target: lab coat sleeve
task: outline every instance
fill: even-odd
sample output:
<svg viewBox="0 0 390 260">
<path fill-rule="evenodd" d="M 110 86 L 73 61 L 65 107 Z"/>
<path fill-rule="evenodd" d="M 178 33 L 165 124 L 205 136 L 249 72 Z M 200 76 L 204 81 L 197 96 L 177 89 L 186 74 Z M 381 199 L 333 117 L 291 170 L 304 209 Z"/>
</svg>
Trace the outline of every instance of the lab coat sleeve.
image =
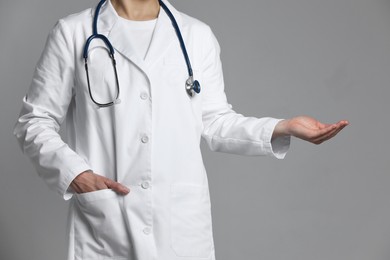
<svg viewBox="0 0 390 260">
<path fill-rule="evenodd" d="M 207 26 L 206 35 L 204 36 L 202 69 L 202 80 L 201 85 L 203 93 L 202 104 L 202 112 L 203 128 L 202 137 L 212 151 L 229 153 L 252 156 L 261 155 L 269 155 L 279 159 L 284 158 L 290 145 L 291 136 L 281 136 L 271 141 L 272 134 L 277 123 L 282 120 L 270 117 L 264 117 L 260 118 L 254 117 L 248 117 L 238 113 L 232 109 L 232 105 L 228 103 L 224 88 L 224 83 L 222 67 L 220 56 L 220 46 L 214 34 L 209 26 Z"/>
<path fill-rule="evenodd" d="M 42 177 L 49 187 L 59 193 L 66 200 L 70 198 L 73 192 L 69 186 L 72 181 L 79 173 L 90 169 L 89 164 L 67 145 L 61 138 L 59 134 L 60 126 L 64 119 L 70 102 L 73 96 L 74 76 L 74 59 L 72 35 L 63 20 L 59 20 L 52 29 L 47 38 L 45 47 L 36 66 L 31 84 L 29 89 L 22 101 L 22 108 L 18 119 L 14 127 L 14 133 L 20 145 L 23 152 L 30 158 L 40 177 Z"/>
</svg>

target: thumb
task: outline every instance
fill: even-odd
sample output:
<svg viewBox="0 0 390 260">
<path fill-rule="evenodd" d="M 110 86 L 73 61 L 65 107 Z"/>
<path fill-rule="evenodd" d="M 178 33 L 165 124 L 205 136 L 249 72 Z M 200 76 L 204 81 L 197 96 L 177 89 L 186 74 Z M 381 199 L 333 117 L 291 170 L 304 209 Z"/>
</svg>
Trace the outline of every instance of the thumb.
<svg viewBox="0 0 390 260">
<path fill-rule="evenodd" d="M 104 181 L 108 188 L 109 188 L 120 194 L 125 195 L 129 193 L 130 192 L 129 188 L 128 188 L 120 183 L 114 181 L 106 177 Z"/>
</svg>

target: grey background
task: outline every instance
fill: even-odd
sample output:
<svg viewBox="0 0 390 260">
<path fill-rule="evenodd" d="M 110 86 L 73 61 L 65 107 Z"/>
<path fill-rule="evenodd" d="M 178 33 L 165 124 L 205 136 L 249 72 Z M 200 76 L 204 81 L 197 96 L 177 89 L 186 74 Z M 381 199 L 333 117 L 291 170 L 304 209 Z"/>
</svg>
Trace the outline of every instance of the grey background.
<svg viewBox="0 0 390 260">
<path fill-rule="evenodd" d="M 176 8 L 209 24 L 220 42 L 226 89 L 229 101 L 237 112 L 250 116 L 269 116 L 284 118 L 306 114 L 328 123 L 347 118 L 351 124 L 333 140 L 318 146 L 292 138 L 291 149 L 283 161 L 267 157 L 250 157 L 212 152 L 201 142 L 210 182 L 213 214 L 213 224 L 217 260 L 255 259 L 326 260 L 380 260 L 390 259 L 390 191 L 388 187 L 390 182 L 388 153 L 390 58 L 390 0 L 276 0 L 270 1 L 206 0 L 188 1 L 170 0 Z M 42 260 L 65 259 L 65 231 L 67 203 L 45 186 L 19 148 L 11 132 L 21 107 L 21 100 L 30 83 L 35 65 L 43 48 L 48 32 L 59 18 L 95 5 L 96 1 L 2 0 L 0 4 L 0 76 L 2 84 L 0 98 L 1 129 L 0 138 L 0 237 L 0 259 L 25 260 Z"/>
</svg>

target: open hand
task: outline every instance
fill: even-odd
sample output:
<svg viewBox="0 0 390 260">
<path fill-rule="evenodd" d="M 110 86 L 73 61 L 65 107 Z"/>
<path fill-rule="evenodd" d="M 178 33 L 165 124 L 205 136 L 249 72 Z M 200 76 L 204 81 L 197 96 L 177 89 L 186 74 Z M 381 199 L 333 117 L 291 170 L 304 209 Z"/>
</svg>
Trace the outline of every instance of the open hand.
<svg viewBox="0 0 390 260">
<path fill-rule="evenodd" d="M 115 191 L 120 194 L 125 195 L 131 191 L 127 187 L 121 184 L 103 176 L 96 174 L 91 171 L 84 171 L 75 178 L 70 185 L 73 190 L 77 193 L 83 193 L 88 192 L 105 189 L 111 189 Z"/>
<path fill-rule="evenodd" d="M 281 121 L 276 125 L 272 139 L 273 138 L 283 135 L 291 135 L 296 137 L 310 142 L 316 144 L 320 144 L 325 141 L 333 137 L 345 127 L 350 123 L 346 120 L 342 120 L 336 123 L 332 124 L 326 124 L 322 123 L 315 119 L 307 116 L 299 116 L 291 119 Z"/>
</svg>

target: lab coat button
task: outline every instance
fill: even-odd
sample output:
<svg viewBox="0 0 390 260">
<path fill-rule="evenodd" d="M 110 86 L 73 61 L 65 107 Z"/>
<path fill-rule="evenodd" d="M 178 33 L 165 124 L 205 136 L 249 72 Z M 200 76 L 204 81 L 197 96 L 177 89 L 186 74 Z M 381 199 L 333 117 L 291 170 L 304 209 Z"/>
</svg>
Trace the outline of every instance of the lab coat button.
<svg viewBox="0 0 390 260">
<path fill-rule="evenodd" d="M 151 233 L 151 228 L 147 227 L 146 226 L 143 230 L 143 232 L 147 235 Z"/>
<path fill-rule="evenodd" d="M 144 100 L 148 98 L 148 94 L 146 92 L 142 92 L 140 96 L 142 100 L 143 99 Z"/>
<path fill-rule="evenodd" d="M 145 181 L 143 183 L 142 181 L 141 187 L 145 189 L 148 189 L 150 186 L 149 182 Z"/>
<path fill-rule="evenodd" d="M 148 135 L 147 137 L 146 135 L 142 137 L 141 140 L 143 143 L 147 143 L 149 140 Z"/>
</svg>

